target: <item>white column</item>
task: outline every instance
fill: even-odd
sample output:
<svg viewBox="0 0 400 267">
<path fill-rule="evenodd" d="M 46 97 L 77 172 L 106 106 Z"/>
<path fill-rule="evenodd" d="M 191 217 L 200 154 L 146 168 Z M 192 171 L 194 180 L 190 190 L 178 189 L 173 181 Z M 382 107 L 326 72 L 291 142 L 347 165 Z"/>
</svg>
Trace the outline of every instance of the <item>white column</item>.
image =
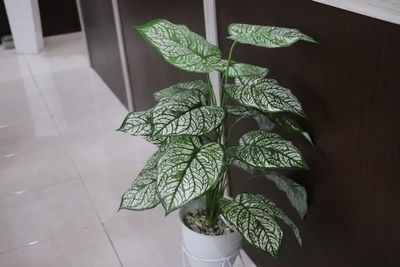
<svg viewBox="0 0 400 267">
<path fill-rule="evenodd" d="M 215 0 L 203 0 L 204 13 L 205 25 L 205 29 L 206 37 L 207 41 L 214 45 L 218 46 L 217 23 L 216 11 Z M 218 104 L 220 101 L 220 77 L 219 72 L 214 72 L 210 73 L 210 78 L 212 86 L 213 86 L 216 97 Z"/>
<path fill-rule="evenodd" d="M 10 25 L 13 38 L 17 53 L 38 53 L 43 47 L 43 38 L 38 1 L 39 0 L 4 0 L 6 10 Z"/>
</svg>

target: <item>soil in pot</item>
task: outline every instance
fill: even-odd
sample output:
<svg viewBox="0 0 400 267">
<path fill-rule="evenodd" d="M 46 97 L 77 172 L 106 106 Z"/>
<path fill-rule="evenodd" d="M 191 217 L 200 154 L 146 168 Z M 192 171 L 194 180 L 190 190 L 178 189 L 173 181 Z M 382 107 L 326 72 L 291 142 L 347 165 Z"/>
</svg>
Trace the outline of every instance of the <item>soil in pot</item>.
<svg viewBox="0 0 400 267">
<path fill-rule="evenodd" d="M 203 209 L 196 209 L 189 212 L 188 213 L 183 219 L 185 225 L 190 229 L 198 233 L 206 235 L 216 236 L 223 235 L 227 235 L 233 232 L 233 230 L 228 226 L 227 226 L 219 217 L 214 227 L 209 227 L 206 222 L 206 211 Z"/>
</svg>

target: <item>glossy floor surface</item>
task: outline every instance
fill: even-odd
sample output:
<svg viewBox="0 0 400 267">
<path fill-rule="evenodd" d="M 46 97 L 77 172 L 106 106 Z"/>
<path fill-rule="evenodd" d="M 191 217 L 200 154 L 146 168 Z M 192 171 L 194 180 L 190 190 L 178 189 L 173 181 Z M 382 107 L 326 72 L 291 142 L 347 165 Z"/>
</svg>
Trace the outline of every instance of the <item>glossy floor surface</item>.
<svg viewBox="0 0 400 267">
<path fill-rule="evenodd" d="M 45 39 L 45 49 L 38 55 L 16 55 L 14 50 L 0 50 L 0 266 L 15 267 L 77 266 L 81 267 L 146 266 L 181 266 L 180 227 L 176 212 L 166 217 L 160 208 L 142 212 L 117 211 L 121 196 L 156 148 L 141 139 L 116 132 L 127 111 L 100 78 L 89 66 L 82 34 L 74 33 Z M 244 254 L 248 266 L 254 266 Z"/>
</svg>

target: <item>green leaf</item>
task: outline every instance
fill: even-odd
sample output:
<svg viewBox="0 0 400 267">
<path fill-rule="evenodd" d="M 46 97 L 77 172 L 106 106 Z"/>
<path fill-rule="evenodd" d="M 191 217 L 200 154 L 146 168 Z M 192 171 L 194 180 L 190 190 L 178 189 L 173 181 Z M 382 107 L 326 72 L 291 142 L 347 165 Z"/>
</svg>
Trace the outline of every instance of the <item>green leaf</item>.
<svg viewBox="0 0 400 267">
<path fill-rule="evenodd" d="M 176 136 L 171 142 L 166 149 L 166 153 L 163 155 L 158 164 L 158 172 L 157 191 L 163 205 L 167 214 L 183 206 L 192 200 L 200 197 L 217 183 L 222 169 L 224 157 L 224 153 L 221 146 L 216 143 L 209 143 L 205 145 L 201 144 L 200 138 L 187 136 Z"/>
<path fill-rule="evenodd" d="M 220 125 L 225 116 L 224 110 L 222 108 L 209 106 L 205 106 L 206 100 L 204 94 L 197 90 L 193 90 L 180 95 L 176 100 L 161 102 L 154 108 L 153 115 L 153 136 L 180 135 L 202 135 L 210 132 Z"/>
<path fill-rule="evenodd" d="M 261 196 L 242 193 L 236 196 L 234 200 L 220 199 L 220 206 L 222 214 L 229 222 L 231 222 L 250 244 L 263 251 L 268 253 L 273 257 L 277 257 L 281 245 L 283 234 L 281 229 L 276 221 L 276 217 L 273 210 L 271 210 L 271 202 Z"/>
<path fill-rule="evenodd" d="M 303 219 L 306 213 L 308 208 L 307 201 L 307 193 L 304 187 L 290 179 L 278 173 L 274 172 L 269 173 L 264 176 L 270 180 L 274 182 L 278 189 L 279 189 L 285 193 L 289 201 L 292 206 L 297 212 L 302 219 Z"/>
<path fill-rule="evenodd" d="M 289 132 L 300 133 L 312 144 L 313 144 L 312 138 L 311 137 L 297 122 L 290 118 L 286 115 L 282 113 L 271 113 L 267 115 L 270 120 L 276 125 L 282 129 Z"/>
<path fill-rule="evenodd" d="M 307 197 L 307 193 L 304 187 L 290 179 L 274 171 L 270 171 L 265 174 L 266 179 L 273 181 L 279 190 L 283 191 L 286 195 L 289 201 L 292 206 L 297 212 L 302 219 L 303 219 L 308 210 Z M 232 163 L 235 166 L 247 172 L 251 175 L 255 175 L 258 171 L 256 168 L 238 160 L 233 160 Z"/>
<path fill-rule="evenodd" d="M 304 117 L 304 113 L 301 105 L 297 98 L 293 95 L 289 89 L 282 87 L 274 82 L 274 80 L 250 77 L 245 77 L 243 78 L 235 78 L 235 85 L 228 85 L 223 88 L 229 96 L 242 105 L 255 108 L 267 113 L 286 112 L 291 112 Z"/>
<path fill-rule="evenodd" d="M 300 133 L 312 144 L 314 144 L 309 134 L 304 130 L 299 125 L 296 121 L 290 118 L 284 113 L 260 113 L 257 109 L 248 107 L 240 106 L 227 106 L 227 113 L 236 116 L 246 118 L 254 118 L 257 122 L 260 129 L 266 131 L 270 131 L 277 126 L 285 131 L 296 133 Z"/>
<path fill-rule="evenodd" d="M 135 210 L 143 210 L 153 208 L 158 205 L 160 201 L 157 195 L 156 189 L 157 179 L 157 164 L 164 152 L 158 150 L 147 162 L 145 166 L 134 181 L 131 187 L 122 197 L 120 209 Z"/>
<path fill-rule="evenodd" d="M 209 89 L 208 84 L 207 84 L 200 80 L 195 80 L 197 81 L 193 81 L 181 83 L 176 84 L 164 89 L 154 93 L 154 97 L 157 102 L 163 98 L 169 98 L 167 99 L 175 98 L 180 95 L 180 93 L 195 89 L 201 91 L 204 95 L 208 95 L 209 93 Z"/>
<path fill-rule="evenodd" d="M 127 115 L 123 122 L 121 126 L 117 131 L 123 132 L 134 136 L 145 136 L 151 134 L 151 117 L 152 111 L 150 108 L 150 110 L 138 112 L 132 112 Z"/>
<path fill-rule="evenodd" d="M 235 157 L 239 160 L 255 167 L 262 168 L 308 168 L 299 150 L 289 141 L 282 139 L 279 135 L 259 130 L 260 131 L 255 131 L 249 132 L 242 136 L 239 141 L 239 146 L 233 148 Z"/>
<path fill-rule="evenodd" d="M 266 68 L 261 67 L 253 65 L 231 61 L 230 64 L 228 71 L 228 77 L 244 77 L 249 76 L 264 77 L 268 74 L 268 69 Z M 215 65 L 215 68 L 219 71 L 225 73 L 228 64 L 228 60 L 222 59 L 219 63 Z"/>
<path fill-rule="evenodd" d="M 253 117 L 259 114 L 259 112 L 254 109 L 249 108 L 241 106 L 228 106 L 230 105 L 226 106 L 227 113 L 231 115 L 240 117 L 249 118 Z"/>
<path fill-rule="evenodd" d="M 300 40 L 317 43 L 312 37 L 311 37 L 302 33 L 296 29 L 285 28 L 269 26 L 254 25 L 244 24 L 234 24 L 236 23 L 228 25 L 228 31 L 230 35 L 228 38 L 236 41 L 240 43 L 249 44 L 262 47 L 273 48 L 286 47 L 291 45 Z"/>
<path fill-rule="evenodd" d="M 177 25 L 162 19 L 156 19 L 136 28 L 147 42 L 151 44 L 167 62 L 176 67 L 191 72 L 208 73 L 215 70 L 213 65 L 220 61 L 221 57 L 221 52 L 218 47 L 215 46 L 206 41 L 203 37 L 191 31 L 185 25 Z"/>
</svg>

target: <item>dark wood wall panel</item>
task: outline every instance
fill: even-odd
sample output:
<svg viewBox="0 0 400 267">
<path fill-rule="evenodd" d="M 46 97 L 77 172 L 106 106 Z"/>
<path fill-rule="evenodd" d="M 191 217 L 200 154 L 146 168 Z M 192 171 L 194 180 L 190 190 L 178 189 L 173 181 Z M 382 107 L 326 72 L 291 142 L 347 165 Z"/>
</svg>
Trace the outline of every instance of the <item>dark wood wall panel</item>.
<svg viewBox="0 0 400 267">
<path fill-rule="evenodd" d="M 118 44 L 117 35 L 112 4 L 112 0 L 81 0 L 81 6 L 88 46 L 91 64 L 94 69 L 124 105 L 127 107 L 127 99 L 123 77 L 121 59 Z"/>
<path fill-rule="evenodd" d="M 315 140 L 316 146 L 312 147 L 298 136 L 292 136 L 306 156 L 312 170 L 292 173 L 296 180 L 307 187 L 310 197 L 310 210 L 303 223 L 290 207 L 283 194 L 277 191 L 271 183 L 263 179 L 244 180 L 245 173 L 235 170 L 231 174 L 233 194 L 245 191 L 261 193 L 280 203 L 301 228 L 304 244 L 301 250 L 290 233 L 286 234 L 280 257 L 277 261 L 247 246 L 247 250 L 258 266 L 319 267 L 355 266 L 359 267 L 400 266 L 400 165 L 399 112 L 400 86 L 400 26 L 309 1 L 299 0 L 258 0 L 238 1 L 218 0 L 217 4 L 220 44 L 226 52 L 231 42 L 225 38 L 227 25 L 231 22 L 271 25 L 298 28 L 316 38 L 320 45 L 302 42 L 288 48 L 278 49 L 268 49 L 238 45 L 234 53 L 233 59 L 270 68 L 270 77 L 278 79 L 282 85 L 292 89 L 304 105 Z M 242 123 L 238 136 L 247 129 L 251 129 L 255 125 Z"/>
<path fill-rule="evenodd" d="M 157 18 L 164 18 L 169 20 L 174 23 L 185 24 L 192 30 L 204 36 L 204 27 L 203 4 L 201 0 L 188 1 L 182 0 L 171 0 L 167 1 L 149 0 L 143 1 L 123 0 L 119 0 L 120 12 L 125 41 L 129 72 L 131 80 L 133 98 L 135 110 L 139 111 L 150 108 L 155 103 L 152 96 L 153 92 L 179 82 L 189 80 L 200 79 L 204 77 L 197 74 L 189 73 L 177 69 L 165 62 L 149 44 L 144 41 L 137 31 L 131 27 L 135 25 L 141 25 Z"/>
</svg>

